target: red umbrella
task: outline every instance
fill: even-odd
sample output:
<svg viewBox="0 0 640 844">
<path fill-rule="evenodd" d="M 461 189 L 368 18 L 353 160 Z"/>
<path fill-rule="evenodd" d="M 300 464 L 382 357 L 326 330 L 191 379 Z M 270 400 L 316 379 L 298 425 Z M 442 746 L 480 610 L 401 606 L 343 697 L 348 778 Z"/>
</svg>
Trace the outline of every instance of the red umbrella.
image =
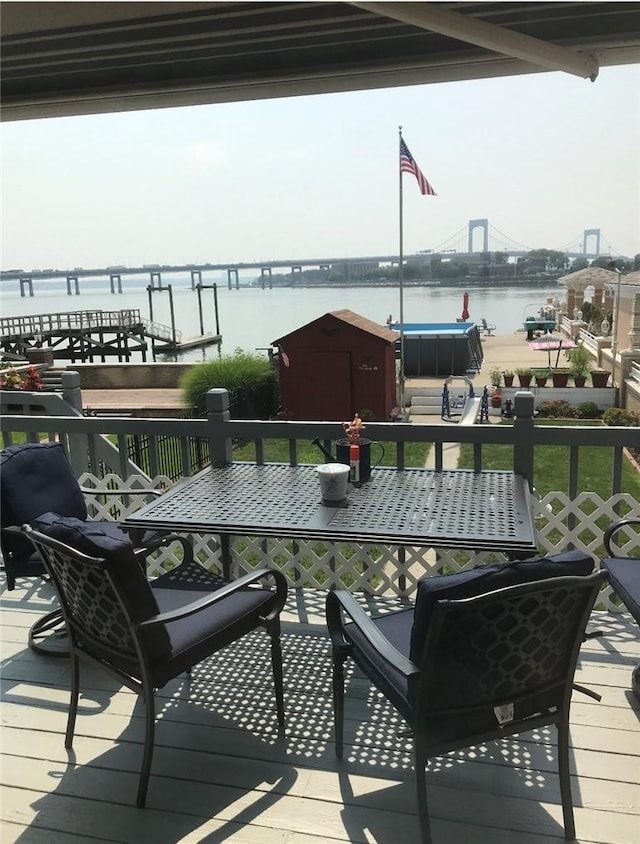
<svg viewBox="0 0 640 844">
<path fill-rule="evenodd" d="M 469 294 L 465 291 L 463 295 L 463 308 L 461 316 L 464 321 L 468 320 L 470 315 L 468 310 L 469 300 Z"/>
</svg>

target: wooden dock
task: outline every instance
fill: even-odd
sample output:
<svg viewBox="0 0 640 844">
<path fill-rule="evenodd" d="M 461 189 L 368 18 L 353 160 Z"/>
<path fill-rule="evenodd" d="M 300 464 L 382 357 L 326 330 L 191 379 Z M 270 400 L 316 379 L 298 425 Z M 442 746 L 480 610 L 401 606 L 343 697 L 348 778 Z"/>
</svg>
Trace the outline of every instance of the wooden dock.
<svg viewBox="0 0 640 844">
<path fill-rule="evenodd" d="M 183 338 L 182 332 L 142 317 L 138 309 L 114 310 L 74 311 L 46 314 L 0 318 L 0 348 L 11 357 L 24 358 L 30 350 L 49 347 L 55 360 L 91 361 L 117 357 L 119 361 L 128 361 L 132 354 L 140 353 L 144 362 L 150 345 L 152 353 L 175 352 L 220 343 L 221 334 L 205 334 Z"/>
<path fill-rule="evenodd" d="M 94 670 L 85 670 L 73 754 L 63 748 L 69 685 L 67 661 L 37 656 L 26 647 L 28 626 L 51 605 L 50 586 L 38 584 L 2 593 L 2 843 L 65 844 L 108 842 L 276 844 L 326 844 L 330 842 L 413 844 L 417 839 L 409 740 L 398 738 L 399 718 L 363 678 L 354 674 L 347 687 L 345 759 L 340 763 L 335 760 L 332 742 L 330 649 L 323 618 L 324 593 L 298 590 L 290 594 L 283 632 L 287 726 L 286 741 L 278 741 L 266 637 L 255 633 L 159 691 L 157 737 L 146 810 L 133 807 L 143 736 L 142 708 L 135 695 Z M 640 658 L 638 630 L 629 616 L 594 613 L 592 624 L 606 635 L 584 643 L 577 680 L 603 695 L 601 704 L 576 693 L 571 711 L 572 780 L 578 840 L 584 844 L 636 844 L 640 839 L 640 705 L 630 691 L 631 668 Z M 434 844 L 560 844 L 563 838 L 553 730 L 546 729 L 537 735 L 530 734 L 432 760 L 428 774 Z"/>
</svg>

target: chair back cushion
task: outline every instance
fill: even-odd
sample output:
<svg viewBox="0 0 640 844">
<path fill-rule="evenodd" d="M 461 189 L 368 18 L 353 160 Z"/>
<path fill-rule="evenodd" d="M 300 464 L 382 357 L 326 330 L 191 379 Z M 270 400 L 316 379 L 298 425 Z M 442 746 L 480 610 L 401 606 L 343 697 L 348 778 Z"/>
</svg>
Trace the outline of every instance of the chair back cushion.
<svg viewBox="0 0 640 844">
<path fill-rule="evenodd" d="M 94 641 L 134 654 L 135 650 L 127 616 L 135 624 L 158 614 L 159 608 L 148 580 L 130 542 L 117 537 L 100 522 L 86 521 L 53 513 L 44 513 L 32 522 L 32 526 L 42 533 L 88 556 L 105 560 L 101 566 L 86 564 L 72 558 L 62 559 L 64 555 L 47 555 L 50 564 L 54 567 L 57 586 L 64 594 L 63 601 L 79 625 L 89 633 Z M 170 654 L 170 641 L 164 626 L 160 625 L 146 632 L 141 638 L 152 661 Z M 123 611 L 120 602 L 124 605 L 126 616 Z"/>
<path fill-rule="evenodd" d="M 550 578 L 570 575 L 577 576 L 590 574 L 594 567 L 593 559 L 581 552 L 573 551 L 552 556 L 531 558 L 526 560 L 502 563 L 479 567 L 455 574 L 424 578 L 419 581 L 411 636 L 410 659 L 419 665 L 422 659 L 424 645 L 433 608 L 437 600 L 455 600 L 472 597 L 506 587 Z"/>
<path fill-rule="evenodd" d="M 29 523 L 36 517 L 48 511 L 54 511 L 60 515 L 86 519 L 87 515 L 85 500 L 62 445 L 56 442 L 46 442 L 5 446 L 0 455 L 0 523 L 2 527 Z M 18 561 L 28 558 L 34 553 L 31 543 L 23 537 L 3 534 L 3 550 L 10 554 Z"/>
</svg>

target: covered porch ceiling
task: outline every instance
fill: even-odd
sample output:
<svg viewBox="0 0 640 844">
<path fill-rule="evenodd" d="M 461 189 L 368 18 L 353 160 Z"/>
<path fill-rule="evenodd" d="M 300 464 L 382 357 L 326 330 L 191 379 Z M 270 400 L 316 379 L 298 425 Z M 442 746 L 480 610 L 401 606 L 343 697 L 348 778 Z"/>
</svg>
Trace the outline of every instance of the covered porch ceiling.
<svg viewBox="0 0 640 844">
<path fill-rule="evenodd" d="M 640 62 L 640 4 L 635 2 L 364 2 L 3 2 L 1 11 L 1 119 L 12 120 L 157 108 L 410 85 L 558 70 L 595 80 L 599 67 Z"/>
</svg>

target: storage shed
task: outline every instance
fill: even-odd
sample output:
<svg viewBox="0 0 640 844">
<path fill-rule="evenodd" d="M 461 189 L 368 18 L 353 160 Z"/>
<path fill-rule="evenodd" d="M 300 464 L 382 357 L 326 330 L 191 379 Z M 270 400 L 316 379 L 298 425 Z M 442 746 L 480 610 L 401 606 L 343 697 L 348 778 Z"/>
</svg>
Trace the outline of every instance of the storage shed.
<svg viewBox="0 0 640 844">
<path fill-rule="evenodd" d="M 371 411 L 375 420 L 387 421 L 391 410 L 396 403 L 395 343 L 400 338 L 397 333 L 347 309 L 327 313 L 272 343 L 278 348 L 281 405 L 288 418 L 300 420 L 348 421 L 358 412 Z"/>
</svg>

